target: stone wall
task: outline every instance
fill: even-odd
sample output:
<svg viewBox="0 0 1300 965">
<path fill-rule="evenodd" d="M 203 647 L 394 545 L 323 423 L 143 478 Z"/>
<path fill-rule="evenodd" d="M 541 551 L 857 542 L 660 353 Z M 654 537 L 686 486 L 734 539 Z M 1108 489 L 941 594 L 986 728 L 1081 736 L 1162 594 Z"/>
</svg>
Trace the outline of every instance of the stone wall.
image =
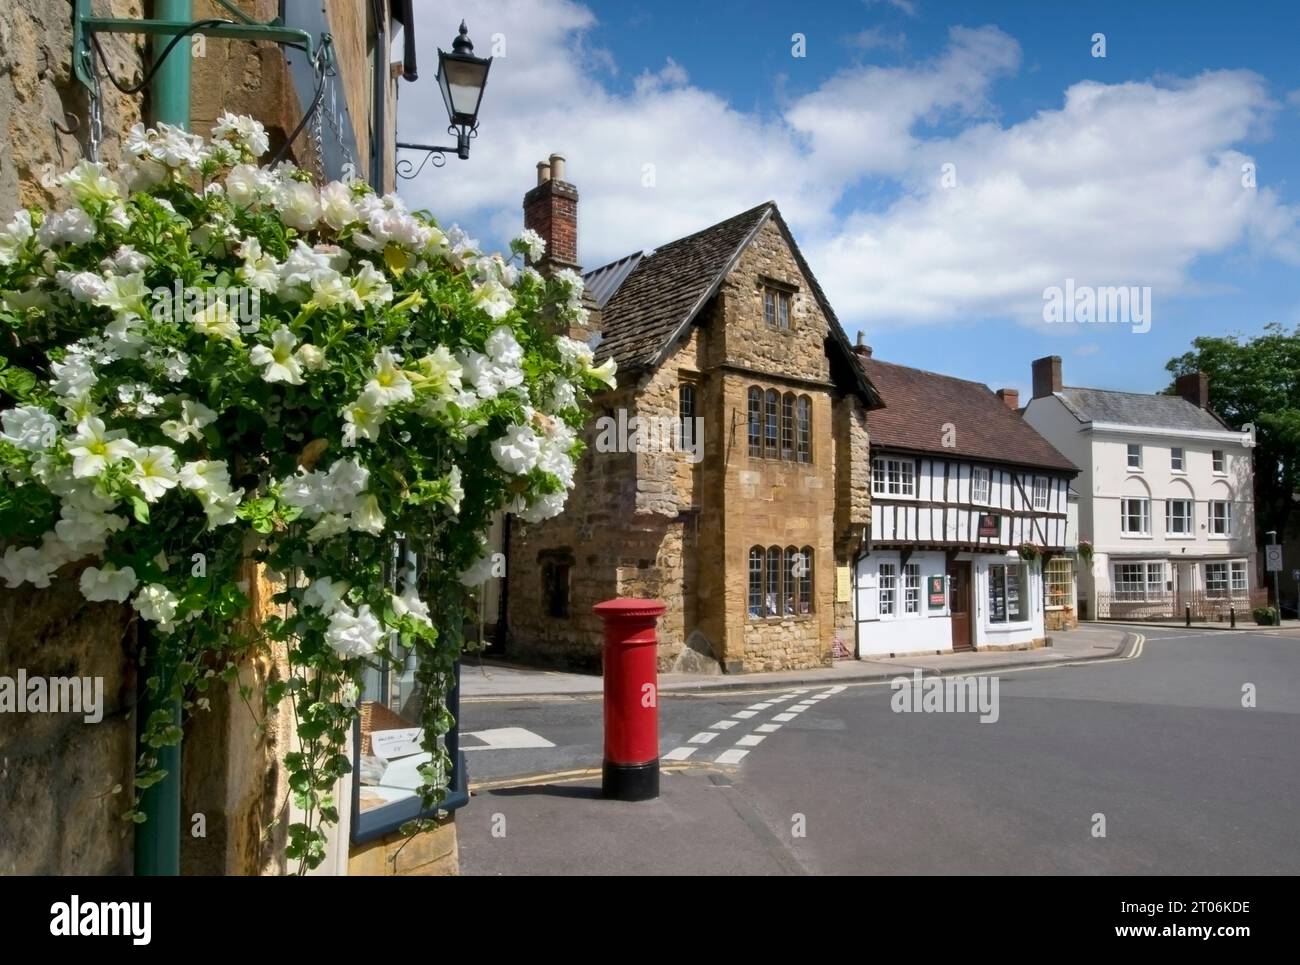
<svg viewBox="0 0 1300 965">
<path fill-rule="evenodd" d="M 47 590 L 0 588 L 0 675 L 14 679 L 22 669 L 28 677 L 102 677 L 102 720 L 88 723 L 82 714 L 0 713 L 0 875 L 62 874 L 83 875 L 129 874 L 133 865 L 133 833 L 121 815 L 130 807 L 135 755 L 135 633 L 130 609 L 110 603 L 88 603 L 76 584 L 84 565 L 65 567 Z"/>
<path fill-rule="evenodd" d="M 72 0 L 8 0 L 0 5 L 0 131 L 7 149 L 0 151 L 0 214 L 6 223 L 15 207 L 51 201 L 51 194 L 40 182 L 46 168 L 58 172 L 72 167 L 83 155 L 89 131 L 87 92 L 71 71 L 72 23 Z M 106 79 L 102 84 L 103 126 L 102 160 L 119 158 L 124 133 L 141 118 L 141 97 L 121 94 Z M 136 82 L 143 76 L 143 41 L 130 35 L 107 35 L 100 40 L 115 77 Z M 139 18 L 145 15 L 143 0 L 99 0 L 95 11 L 102 15 Z M 57 127 L 75 131 L 63 134 Z"/>
</svg>

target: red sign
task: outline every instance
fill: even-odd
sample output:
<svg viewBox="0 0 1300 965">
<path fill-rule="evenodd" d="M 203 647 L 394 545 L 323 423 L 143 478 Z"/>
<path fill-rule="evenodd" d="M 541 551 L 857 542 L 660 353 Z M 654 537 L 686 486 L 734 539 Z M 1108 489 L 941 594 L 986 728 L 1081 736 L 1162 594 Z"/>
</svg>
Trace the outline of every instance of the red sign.
<svg viewBox="0 0 1300 965">
<path fill-rule="evenodd" d="M 980 514 L 978 524 L 978 535 L 980 538 L 991 537 L 998 537 L 1000 534 L 1001 517 L 995 514 Z"/>
</svg>

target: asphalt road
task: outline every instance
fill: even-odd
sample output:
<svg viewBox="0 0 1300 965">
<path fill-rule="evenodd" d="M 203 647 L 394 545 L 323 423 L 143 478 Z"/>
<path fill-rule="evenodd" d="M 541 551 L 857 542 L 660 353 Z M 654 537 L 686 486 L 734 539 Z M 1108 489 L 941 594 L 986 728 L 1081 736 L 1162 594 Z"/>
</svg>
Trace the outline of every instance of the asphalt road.
<svg viewBox="0 0 1300 965">
<path fill-rule="evenodd" d="M 997 674 L 997 721 L 981 722 L 979 712 L 894 712 L 888 684 L 810 687 L 698 696 L 663 696 L 660 708 L 661 755 L 683 770 L 666 777 L 663 803 L 622 807 L 598 799 L 592 781 L 565 784 L 567 772 L 600 766 L 602 708 L 598 698 L 475 702 L 463 707 L 463 731 L 489 734 L 467 740 L 471 778 L 481 790 L 459 817 L 463 869 L 469 873 L 592 871 L 782 873 L 1297 874 L 1300 863 L 1300 636 L 1150 628 L 1136 658 Z M 547 832 L 544 848 L 517 836 L 510 849 L 491 838 L 488 813 L 513 815 Z M 510 778 L 547 773 L 545 791 L 490 789 Z M 657 847 L 610 855 L 639 835 L 652 835 Z M 537 737 L 555 746 L 510 749 L 487 744 L 533 742 Z"/>
</svg>

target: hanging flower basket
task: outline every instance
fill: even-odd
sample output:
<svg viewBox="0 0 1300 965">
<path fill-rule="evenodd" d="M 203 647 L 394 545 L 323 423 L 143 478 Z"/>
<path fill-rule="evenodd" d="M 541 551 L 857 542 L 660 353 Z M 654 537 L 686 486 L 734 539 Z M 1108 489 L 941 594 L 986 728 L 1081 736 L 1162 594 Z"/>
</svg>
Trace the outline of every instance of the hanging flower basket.
<svg viewBox="0 0 1300 965">
<path fill-rule="evenodd" d="M 1078 545 L 1077 549 L 1078 555 L 1085 563 L 1091 563 L 1094 555 L 1094 551 L 1093 544 L 1087 540 L 1081 540 Z"/>
<path fill-rule="evenodd" d="M 83 161 L 58 180 L 67 196 L 57 211 L 22 210 L 0 229 L 0 530 L 7 539 L 0 575 L 8 586 L 46 587 L 76 560 L 95 558 L 79 579 L 86 600 L 129 602 L 160 644 L 152 681 L 175 679 L 171 693 L 191 707 L 212 673 L 249 648 L 272 640 L 286 645 L 292 672 L 267 697 L 292 700 L 301 748 L 284 759 L 296 803 L 308 817 L 290 828 L 288 855 L 307 869 L 324 860 L 324 826 L 339 819 L 331 788 L 351 768 L 344 749 L 362 674 L 396 641 L 413 653 L 424 696 L 424 802 L 431 807 L 445 796 L 449 761 L 438 739 L 453 725 L 444 705 L 468 593 L 494 570 L 485 533 L 503 508 L 535 522 L 561 513 L 572 484 L 588 394 L 614 386 L 614 362 L 596 365 L 591 347 L 553 332 L 583 318 L 581 278 L 570 270 L 548 278 L 517 262 L 542 257 L 543 239 L 525 231 L 506 257 L 482 254 L 474 241 L 360 182 L 316 183 L 293 165 L 257 166 L 269 143 L 261 123 L 225 114 L 208 141 L 167 125 L 131 130 L 121 168 Z M 232 629 L 248 605 L 239 570 L 249 557 L 284 575 L 288 588 L 275 598 L 290 614 L 264 619 L 258 640 L 239 639 Z M 145 728 L 138 789 L 159 780 L 155 747 L 179 740 L 179 730 L 164 720 Z M 392 588 L 386 569 L 396 533 L 417 544 L 421 565 Z"/>
<path fill-rule="evenodd" d="M 1018 552 L 1021 559 L 1027 562 L 1031 562 L 1039 557 L 1042 552 L 1042 547 L 1034 543 L 1024 542 L 1018 548 Z"/>
</svg>

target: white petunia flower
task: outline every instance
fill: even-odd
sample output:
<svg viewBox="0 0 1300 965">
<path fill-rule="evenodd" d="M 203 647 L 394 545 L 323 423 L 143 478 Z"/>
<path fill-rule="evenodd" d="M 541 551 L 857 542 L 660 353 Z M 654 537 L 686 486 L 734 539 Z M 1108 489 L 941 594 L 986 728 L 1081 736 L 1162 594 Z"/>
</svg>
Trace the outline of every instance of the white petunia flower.
<svg viewBox="0 0 1300 965">
<path fill-rule="evenodd" d="M 102 569 L 92 566 L 83 571 L 79 581 L 80 588 L 85 599 L 92 602 L 111 601 L 122 604 L 139 583 L 132 567 L 128 566 L 119 569 L 114 564 L 108 563 Z"/>
<path fill-rule="evenodd" d="M 76 273 L 59 270 L 56 274 L 56 282 L 65 290 L 70 293 L 75 300 L 84 303 L 93 303 L 107 293 L 108 287 L 103 276 L 95 272 L 85 271 Z"/>
<path fill-rule="evenodd" d="M 222 497 L 230 494 L 230 482 L 227 468 L 225 462 L 214 460 L 195 460 L 182 465 L 178 478 L 181 486 L 201 496 Z"/>
<path fill-rule="evenodd" d="M 169 446 L 153 446 L 139 449 L 133 457 L 134 468 L 128 475 L 129 480 L 139 487 L 147 501 L 154 502 L 177 485 L 176 454 Z"/>
<path fill-rule="evenodd" d="M 532 229 L 525 228 L 511 245 L 512 249 L 527 256 L 530 262 L 537 262 L 545 255 L 546 243 L 539 233 Z"/>
<path fill-rule="evenodd" d="M 312 293 L 309 304 L 325 310 L 341 305 L 357 309 L 362 307 L 361 299 L 339 271 L 329 268 L 323 268 L 315 271 L 310 275 L 309 286 Z"/>
<path fill-rule="evenodd" d="M 322 210 L 318 191 L 313 185 L 302 181 L 290 180 L 283 183 L 275 199 L 276 207 L 285 223 L 302 231 L 308 231 L 316 227 L 321 217 Z"/>
<path fill-rule="evenodd" d="M 98 476 L 111 464 L 134 455 L 138 448 L 127 438 L 124 430 L 107 431 L 104 421 L 96 417 L 89 417 L 78 424 L 76 435 L 65 441 L 65 449 L 73 458 L 73 478 L 89 478 Z"/>
<path fill-rule="evenodd" d="M 347 184 L 339 181 L 333 181 L 324 186 L 320 191 L 321 215 L 324 221 L 332 228 L 337 231 L 350 224 L 357 222 L 360 216 L 351 191 Z"/>
<path fill-rule="evenodd" d="M 394 295 L 393 288 L 383 273 L 367 262 L 363 264 L 352 279 L 351 285 L 352 289 L 362 303 L 374 305 L 388 304 L 392 302 Z"/>
<path fill-rule="evenodd" d="M 411 382 L 400 366 L 400 359 L 386 346 L 375 357 L 375 374 L 366 386 L 365 391 L 374 394 L 383 406 L 409 401 L 413 396 L 414 392 Z"/>
<path fill-rule="evenodd" d="M 304 343 L 295 351 L 295 357 L 300 365 L 310 371 L 316 371 L 325 368 L 326 364 L 324 353 L 319 347 L 309 343 Z"/>
<path fill-rule="evenodd" d="M 69 171 L 59 176 L 58 183 L 67 189 L 78 205 L 83 207 L 89 204 L 101 204 L 118 200 L 121 195 L 118 185 L 107 173 L 107 165 L 82 159 Z"/>
<path fill-rule="evenodd" d="M 379 393 L 367 387 L 354 402 L 344 407 L 341 413 L 345 423 L 342 435 L 343 446 L 354 447 L 358 438 L 374 440 L 378 438 L 379 428 L 385 420 L 385 401 Z"/>
<path fill-rule="evenodd" d="M 363 604 L 354 611 L 351 607 L 341 606 L 333 611 L 325 637 L 326 642 L 345 658 L 372 656 L 379 648 L 385 634 L 384 629 L 367 604 Z"/>
<path fill-rule="evenodd" d="M 160 427 L 162 432 L 170 438 L 179 443 L 192 439 L 197 441 L 202 439 L 202 429 L 217 419 L 217 414 L 208 407 L 197 401 L 186 399 L 181 402 L 181 415 L 179 419 L 163 421 Z"/>
<path fill-rule="evenodd" d="M 494 459 L 505 472 L 517 475 L 526 474 L 537 466 L 541 449 L 541 443 L 533 429 L 529 426 L 511 425 L 502 437 L 492 442 L 490 447 Z"/>
<path fill-rule="evenodd" d="M 17 259 L 19 251 L 33 238 L 35 232 L 32 225 L 30 212 L 26 210 L 20 210 L 14 213 L 13 219 L 0 230 L 0 265 L 10 265 Z"/>
<path fill-rule="evenodd" d="M 0 438 L 19 449 L 30 452 L 38 452 L 48 450 L 58 438 L 60 423 L 55 417 L 41 407 L 33 405 L 26 405 L 0 412 L 0 424 L 3 428 Z"/>
<path fill-rule="evenodd" d="M 166 633 L 174 629 L 174 621 L 179 604 L 178 598 L 162 584 L 153 583 L 143 587 L 133 601 L 133 606 L 140 614 L 143 619 L 156 623 L 160 631 Z"/>
<path fill-rule="evenodd" d="M 294 349 L 298 339 L 282 324 L 272 335 L 272 343 L 271 347 L 256 345 L 249 354 L 253 365 L 263 366 L 262 378 L 268 382 L 283 382 L 295 385 L 303 384 L 300 363 L 294 355 Z"/>
<path fill-rule="evenodd" d="M 64 242 L 76 245 L 85 244 L 95 237 L 96 230 L 94 222 L 86 212 L 77 206 L 57 212 L 48 214 L 37 233 L 37 240 L 43 245 L 50 247 Z"/>
<path fill-rule="evenodd" d="M 304 606 L 315 608 L 327 614 L 332 613 L 341 602 L 350 588 L 350 584 L 342 580 L 336 580 L 329 577 L 318 577 L 313 579 L 303 594 L 302 602 Z"/>
<path fill-rule="evenodd" d="M 492 278 L 475 288 L 472 300 L 474 304 L 480 308 L 491 318 L 495 320 L 503 317 L 513 308 L 515 303 L 513 294 L 497 278 Z"/>
<path fill-rule="evenodd" d="M 225 300 L 219 299 L 206 306 L 193 317 L 192 324 L 196 331 L 212 339 L 223 339 L 233 342 L 240 342 L 240 331 L 237 319 L 231 312 Z"/>
</svg>

